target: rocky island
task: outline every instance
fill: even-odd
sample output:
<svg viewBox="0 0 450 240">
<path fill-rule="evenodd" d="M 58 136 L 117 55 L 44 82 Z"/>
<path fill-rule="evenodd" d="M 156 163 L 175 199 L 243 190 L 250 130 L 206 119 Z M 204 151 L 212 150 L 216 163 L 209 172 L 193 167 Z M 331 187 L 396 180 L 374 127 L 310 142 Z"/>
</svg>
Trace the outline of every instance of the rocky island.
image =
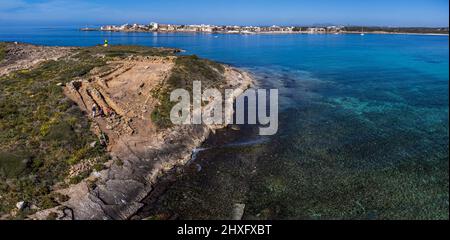
<svg viewBox="0 0 450 240">
<path fill-rule="evenodd" d="M 247 89 L 252 83 L 252 77 L 247 73 L 229 66 L 192 56 L 177 55 L 178 49 L 152 48 L 140 46 L 46 47 L 15 43 L 0 43 L 0 152 L 0 215 L 2 219 L 56 219 L 61 220 L 84 219 L 130 219 L 143 205 L 142 200 L 151 193 L 159 178 L 189 161 L 193 152 L 213 131 L 226 126 L 186 125 L 172 125 L 169 119 L 170 110 L 173 105 L 169 98 L 170 91 L 177 88 L 189 89 L 193 81 L 201 81 L 205 87 Z"/>
</svg>

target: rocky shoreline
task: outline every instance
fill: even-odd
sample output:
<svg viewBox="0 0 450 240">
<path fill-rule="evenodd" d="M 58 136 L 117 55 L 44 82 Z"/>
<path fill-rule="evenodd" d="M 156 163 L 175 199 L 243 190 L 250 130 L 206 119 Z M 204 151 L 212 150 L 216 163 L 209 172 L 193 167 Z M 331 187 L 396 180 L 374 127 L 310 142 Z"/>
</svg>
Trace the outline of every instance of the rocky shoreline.
<svg viewBox="0 0 450 240">
<path fill-rule="evenodd" d="M 178 126 L 162 130 L 147 131 L 150 120 L 144 116 L 147 110 L 139 113 L 139 109 L 135 109 L 131 102 L 139 102 L 141 95 L 127 99 L 130 103 L 119 101 L 115 94 L 124 93 L 130 95 L 124 87 L 129 87 L 134 91 L 136 86 L 146 84 L 138 82 L 133 85 L 126 85 L 135 80 L 128 81 L 124 86 L 119 84 L 124 77 L 128 79 L 134 74 L 140 74 L 140 78 L 147 74 L 143 70 L 149 70 L 164 79 L 170 71 L 171 65 L 176 57 L 132 57 L 118 63 L 121 66 L 107 74 L 99 75 L 89 79 L 77 79 L 68 84 L 65 88 L 65 92 L 68 97 L 77 103 L 83 111 L 89 112 L 89 107 L 94 102 L 103 108 L 111 108 L 121 120 L 115 125 L 100 117 L 91 119 L 94 123 L 94 132 L 98 135 L 102 133 L 106 134 L 109 140 L 108 149 L 112 159 L 106 164 L 106 169 L 101 171 L 95 171 L 86 179 L 77 184 L 64 189 L 57 190 L 58 193 L 68 197 L 68 201 L 64 202 L 59 206 L 38 212 L 29 219 L 48 219 L 50 215 L 53 219 L 66 220 L 106 220 L 111 219 L 118 220 L 129 219 L 144 205 L 140 202 L 151 193 L 159 178 L 177 166 L 182 166 L 190 160 L 194 149 L 200 146 L 213 131 L 226 126 L 210 126 L 200 125 Z M 222 65 L 224 69 L 223 75 L 225 82 L 220 86 L 229 88 L 246 90 L 252 83 L 252 79 L 249 74 L 228 66 Z M 112 90 L 114 84 L 118 84 L 117 93 Z M 149 86 L 149 89 L 140 89 L 145 93 L 155 86 Z M 161 65 L 168 69 L 157 69 Z M 234 113 L 227 112 L 226 116 Z M 102 82 L 106 86 L 101 87 Z M 149 104 L 149 108 L 155 107 Z"/>
<path fill-rule="evenodd" d="M 3 56 L 0 63 L 1 78 L 5 80 L 5 93 L 0 100 L 26 103 L 28 108 L 11 113 L 11 121 L 4 117 L 2 124 L 13 124 L 14 128 L 30 129 L 23 143 L 14 141 L 16 135 L 8 135 L 0 149 L 0 173 L 9 171 L 13 166 L 17 175 L 0 175 L 5 183 L 4 190 L 0 194 L 2 201 L 0 219 L 30 219 L 34 220 L 53 219 L 60 220 L 117 219 L 131 219 L 144 205 L 143 200 L 151 194 L 156 195 L 155 184 L 169 173 L 189 162 L 195 150 L 213 133 L 224 126 L 189 125 L 159 126 L 156 121 L 167 115 L 167 109 L 170 105 L 165 96 L 171 88 L 189 88 L 193 81 L 199 80 L 206 86 L 220 89 L 246 89 L 253 84 L 253 78 L 247 73 L 229 66 L 193 56 L 179 56 L 176 49 L 152 48 L 137 46 L 120 46 L 77 48 L 35 46 L 21 43 L 2 43 Z M 20 147 L 28 152 L 26 166 L 15 151 Z M 32 140 L 41 145 L 40 150 L 23 148 Z M 93 104 L 102 110 L 102 114 L 92 115 Z M 22 181 L 30 188 L 22 189 L 15 187 Z M 17 155 L 18 160 L 10 159 L 8 151 Z M 40 164 L 38 169 L 29 168 L 36 161 Z M 25 120 L 21 122 L 14 121 L 17 117 Z M 232 115 L 233 111 L 225 112 L 226 116 Z M 41 107 L 45 107 L 46 111 L 41 113 Z M 18 89 L 19 93 L 9 92 Z"/>
</svg>

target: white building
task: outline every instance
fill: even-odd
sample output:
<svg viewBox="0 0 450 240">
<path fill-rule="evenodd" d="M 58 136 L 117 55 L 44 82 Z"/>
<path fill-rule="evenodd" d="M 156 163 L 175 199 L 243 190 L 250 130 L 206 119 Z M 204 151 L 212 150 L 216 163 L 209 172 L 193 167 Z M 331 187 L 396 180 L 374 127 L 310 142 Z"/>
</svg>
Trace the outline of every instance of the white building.
<svg viewBox="0 0 450 240">
<path fill-rule="evenodd" d="M 159 27 L 159 24 L 154 22 L 151 22 L 150 25 L 150 30 L 157 31 Z"/>
</svg>

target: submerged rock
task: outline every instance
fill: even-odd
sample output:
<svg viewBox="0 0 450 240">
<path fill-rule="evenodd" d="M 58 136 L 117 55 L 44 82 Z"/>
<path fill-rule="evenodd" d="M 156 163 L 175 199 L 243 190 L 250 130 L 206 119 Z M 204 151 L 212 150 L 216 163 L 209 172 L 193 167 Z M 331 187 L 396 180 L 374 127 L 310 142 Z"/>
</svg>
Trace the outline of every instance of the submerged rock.
<svg viewBox="0 0 450 240">
<path fill-rule="evenodd" d="M 232 220 L 242 220 L 244 213 L 246 205 L 244 204 L 235 204 L 233 210 Z"/>
<path fill-rule="evenodd" d="M 239 126 L 237 125 L 233 125 L 232 124 L 231 129 L 235 131 L 240 131 L 241 130 Z"/>
</svg>

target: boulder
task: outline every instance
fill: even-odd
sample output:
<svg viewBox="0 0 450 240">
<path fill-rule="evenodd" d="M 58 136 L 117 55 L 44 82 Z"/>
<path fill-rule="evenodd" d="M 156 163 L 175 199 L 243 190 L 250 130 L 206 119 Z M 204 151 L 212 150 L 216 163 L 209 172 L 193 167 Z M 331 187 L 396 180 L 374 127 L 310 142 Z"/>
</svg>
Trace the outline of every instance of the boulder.
<svg viewBox="0 0 450 240">
<path fill-rule="evenodd" d="M 21 202 L 16 203 L 16 207 L 18 210 L 22 210 L 26 207 L 26 203 L 23 201 L 19 201 Z"/>
</svg>

